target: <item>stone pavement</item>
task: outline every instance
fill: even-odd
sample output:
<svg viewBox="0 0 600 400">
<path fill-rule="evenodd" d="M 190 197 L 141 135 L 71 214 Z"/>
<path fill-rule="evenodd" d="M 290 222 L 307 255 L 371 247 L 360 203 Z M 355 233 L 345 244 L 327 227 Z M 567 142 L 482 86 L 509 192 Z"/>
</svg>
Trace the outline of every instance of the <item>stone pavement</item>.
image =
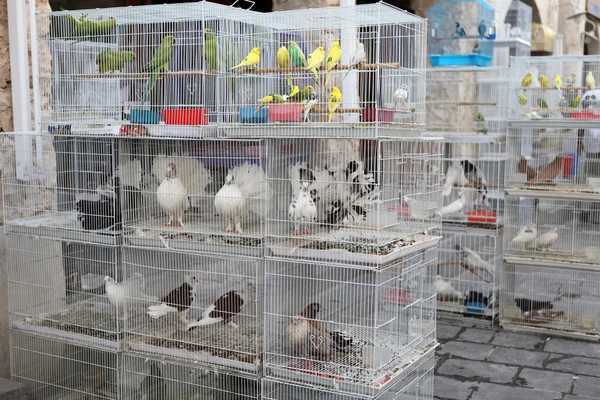
<svg viewBox="0 0 600 400">
<path fill-rule="evenodd" d="M 476 325 L 468 324 L 468 318 L 456 323 L 438 322 L 437 334 L 440 345 L 436 352 L 435 400 L 581 400 L 600 399 L 600 343 L 569 339 L 526 333 L 516 333 L 490 327 L 482 327 L 479 321 Z"/>
</svg>

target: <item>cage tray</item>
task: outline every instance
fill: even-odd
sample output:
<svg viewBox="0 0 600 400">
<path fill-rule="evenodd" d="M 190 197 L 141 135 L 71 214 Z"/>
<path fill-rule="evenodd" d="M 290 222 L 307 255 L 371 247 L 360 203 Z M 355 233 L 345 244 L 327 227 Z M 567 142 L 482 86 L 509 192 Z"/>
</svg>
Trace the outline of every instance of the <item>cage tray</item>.
<svg viewBox="0 0 600 400">
<path fill-rule="evenodd" d="M 371 264 L 380 265 L 388 263 L 400 258 L 434 246 L 438 244 L 442 237 L 429 235 L 414 235 L 413 241 L 405 244 L 401 247 L 397 247 L 389 253 L 384 255 L 368 254 L 356 252 L 352 252 L 344 249 L 327 249 L 305 248 L 297 247 L 295 241 L 289 241 L 286 248 L 284 244 L 269 247 L 275 256 L 283 257 L 306 258 L 310 258 L 328 261 Z M 315 236 L 314 241 L 317 242 L 327 243 L 328 242 Z"/>
<path fill-rule="evenodd" d="M 181 138 L 215 138 L 217 135 L 217 126 L 194 126 L 172 125 L 164 125 L 160 124 L 158 125 L 146 125 L 149 137 Z"/>
<path fill-rule="evenodd" d="M 455 313 L 468 314 L 489 317 L 493 317 L 497 313 L 498 307 L 492 309 L 489 305 L 483 308 L 478 308 L 471 310 L 472 307 L 468 307 L 463 304 L 458 302 L 444 301 L 438 300 L 437 305 L 437 310 Z"/>
<path fill-rule="evenodd" d="M 219 136 L 226 138 L 255 138 L 274 137 L 297 138 L 301 137 L 314 138 L 366 138 L 387 137 L 402 138 L 419 137 L 423 126 L 417 124 L 372 122 L 374 123 L 289 123 L 267 124 L 232 124 L 219 128 Z"/>
</svg>

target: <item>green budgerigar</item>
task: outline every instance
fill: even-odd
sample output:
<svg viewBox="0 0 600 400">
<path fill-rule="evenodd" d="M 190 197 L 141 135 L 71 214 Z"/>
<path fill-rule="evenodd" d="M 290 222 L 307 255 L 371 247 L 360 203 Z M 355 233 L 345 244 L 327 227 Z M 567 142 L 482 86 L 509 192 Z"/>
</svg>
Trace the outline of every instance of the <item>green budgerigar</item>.
<svg viewBox="0 0 600 400">
<path fill-rule="evenodd" d="M 125 63 L 133 61 L 136 57 L 135 53 L 129 51 L 125 51 L 105 50 L 97 55 L 96 59 L 96 63 L 99 69 L 99 74 L 104 74 L 108 72 L 122 71 L 124 67 Z"/>
<path fill-rule="evenodd" d="M 142 98 L 142 104 L 143 104 L 154 87 L 159 74 L 163 72 L 168 71 L 168 67 L 172 56 L 172 45 L 175 41 L 175 36 L 169 35 L 164 37 L 149 63 L 148 63 L 140 69 L 140 72 L 150 72 L 150 77 L 146 89 Z"/>
<path fill-rule="evenodd" d="M 205 59 L 210 70 L 217 70 L 218 66 L 217 61 L 217 44 L 216 37 L 212 30 L 207 27 L 204 31 L 204 45 L 202 50 L 204 59 Z"/>
<path fill-rule="evenodd" d="M 485 119 L 482 113 L 481 112 L 477 112 L 475 116 L 476 125 L 477 127 L 476 132 L 478 133 L 485 134 L 489 133 L 485 125 Z"/>
<path fill-rule="evenodd" d="M 313 92 L 314 90 L 313 86 L 309 85 L 305 86 L 303 90 L 289 97 L 289 101 L 292 102 L 298 102 L 300 103 L 308 99 Z"/>
<path fill-rule="evenodd" d="M 294 66 L 299 67 L 304 67 L 306 64 L 306 59 L 304 54 L 302 50 L 295 41 L 289 41 L 288 46 L 289 44 L 289 53 L 290 59 L 294 65 Z"/>
<path fill-rule="evenodd" d="M 73 30 L 71 32 L 70 36 L 74 37 L 93 36 L 108 35 L 117 26 L 116 20 L 112 17 L 106 20 L 98 19 L 88 19 L 84 16 L 78 18 L 70 14 L 66 14 L 66 18 L 73 22 L 74 26 Z M 61 7 L 61 11 L 67 11 L 65 9 Z"/>
<path fill-rule="evenodd" d="M 540 98 L 537 101 L 538 106 L 543 109 L 545 108 L 545 109 L 549 108 L 548 105 L 544 99 Z"/>
</svg>

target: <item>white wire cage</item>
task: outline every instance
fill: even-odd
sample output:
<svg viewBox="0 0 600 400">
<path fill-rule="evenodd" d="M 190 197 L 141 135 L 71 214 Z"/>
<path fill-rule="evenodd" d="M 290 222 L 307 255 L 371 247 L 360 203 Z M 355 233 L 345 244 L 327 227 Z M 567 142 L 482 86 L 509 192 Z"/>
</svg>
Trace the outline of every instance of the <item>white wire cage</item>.
<svg viewBox="0 0 600 400">
<path fill-rule="evenodd" d="M 502 267 L 500 304 L 500 322 L 502 326 L 524 326 L 587 335 L 600 335 L 600 315 L 598 311 L 600 277 L 597 271 L 585 271 L 574 269 L 558 268 L 512 264 L 506 264 Z"/>
<path fill-rule="evenodd" d="M 596 133 L 597 129 L 579 129 L 575 123 L 571 129 L 557 128 L 517 128 L 511 129 L 507 138 L 507 153 L 506 184 L 508 189 L 516 191 L 543 192 L 545 196 L 551 196 L 564 192 L 600 198 L 600 136 Z"/>
<path fill-rule="evenodd" d="M 122 356 L 120 352 L 94 349 L 85 346 L 30 334 L 11 332 L 10 337 L 11 379 L 27 384 L 27 398 L 34 400 L 55 400 L 124 398 L 121 385 Z"/>
<path fill-rule="evenodd" d="M 499 274 L 502 263 L 502 236 L 482 233 L 476 233 L 462 229 L 445 229 L 443 233 L 444 237 L 439 246 L 439 253 L 437 266 L 432 272 L 434 283 L 438 298 L 437 306 L 439 310 L 477 315 L 483 315 L 494 318 L 498 312 L 498 304 Z"/>
<path fill-rule="evenodd" d="M 267 376 L 368 396 L 377 396 L 390 381 L 389 377 L 397 373 L 404 365 L 414 362 L 435 345 L 435 308 L 435 294 L 428 290 L 432 286 L 424 274 L 428 264 L 436 262 L 437 249 L 430 249 L 373 270 L 357 267 L 351 268 L 343 264 L 328 264 L 272 258 L 266 259 L 265 286 L 265 350 L 264 371 Z"/>
<path fill-rule="evenodd" d="M 439 210 L 443 223 L 448 226 L 467 226 L 495 231 L 501 230 L 504 208 L 504 169 L 506 156 L 505 151 L 505 144 L 500 141 L 493 140 L 482 142 L 459 141 L 449 138 L 444 141 L 444 153 L 443 157 L 444 179 L 442 187 L 443 207 Z"/>
<path fill-rule="evenodd" d="M 124 313 L 123 304 L 113 303 L 105 295 L 105 276 L 120 279 L 120 249 L 116 247 L 100 246 L 71 242 L 34 238 L 17 235 L 6 235 L 6 261 L 9 283 L 9 305 L 10 325 L 12 330 L 67 340 L 91 347 L 102 348 L 119 349 L 122 343 L 123 323 L 117 319 Z"/>
<path fill-rule="evenodd" d="M 14 233 L 114 245 L 119 243 L 121 230 L 120 188 L 130 183 L 121 178 L 117 162 L 118 143 L 114 139 L 100 138 L 85 138 L 69 136 L 52 137 L 40 135 L 10 135 L 10 141 L 17 137 L 28 142 L 26 146 L 6 147 L 4 151 L 10 167 L 6 167 L 2 182 L 4 199 L 4 214 L 7 233 Z"/>
<path fill-rule="evenodd" d="M 600 254 L 600 203 L 588 201 L 551 199 L 545 198 L 521 198 L 512 196 L 505 201 L 504 247 L 505 257 L 542 260 L 549 262 L 560 262 L 569 265 L 586 264 L 597 265 Z"/>
<path fill-rule="evenodd" d="M 205 32 L 216 31 L 227 16 L 241 12 L 236 9 L 203 1 L 193 4 L 180 4 L 39 13 L 36 17 L 38 65 L 34 67 L 40 90 L 39 114 L 36 121 L 38 129 L 54 133 L 69 132 L 73 134 L 101 135 L 105 134 L 173 136 L 192 136 L 199 137 L 216 134 L 217 114 L 217 74 L 213 67 L 216 55 L 203 57 L 210 53 L 211 43 Z"/>
<path fill-rule="evenodd" d="M 121 163 L 140 165 L 139 190 L 134 187 L 124 190 L 132 201 L 125 205 L 124 225 L 127 229 L 127 242 L 133 245 L 160 248 L 170 248 L 260 256 L 262 252 L 265 216 L 272 200 L 272 188 L 266 172 L 267 148 L 264 141 L 256 140 L 239 141 L 229 140 L 190 140 L 128 139 L 122 141 Z"/>
<path fill-rule="evenodd" d="M 598 102 L 595 81 L 600 78 L 600 56 L 561 56 L 559 57 L 515 57 L 511 59 L 512 81 L 509 99 L 510 112 L 509 118 L 531 127 L 579 128 L 583 124 L 589 124 L 600 117 L 600 103 Z"/>
<path fill-rule="evenodd" d="M 267 237 L 269 249 L 275 256 L 308 258 L 334 261 L 341 260 L 351 263 L 382 264 L 435 244 L 441 238 L 428 232 L 440 226 L 439 208 L 441 197 L 440 141 L 414 141 L 335 139 L 314 139 L 310 140 L 274 140 L 270 141 L 268 176 L 273 193 L 273 202 L 267 217 Z"/>
<path fill-rule="evenodd" d="M 274 137 L 361 137 L 366 138 L 414 135 L 413 131 L 422 129 L 424 122 L 425 64 L 426 20 L 381 2 L 376 4 L 286 11 L 228 20 L 226 29 L 220 32 L 221 38 L 239 53 L 235 64 L 248 54 L 238 68 L 225 70 L 221 78 L 221 98 L 225 100 L 223 107 L 223 126 L 220 132 L 229 137 L 265 136 Z"/>
<path fill-rule="evenodd" d="M 262 289 L 262 259 L 215 255 L 129 248 L 124 249 L 124 268 L 129 276 L 142 276 L 146 283 L 146 292 L 126 292 L 126 297 L 138 302 L 147 298 L 153 299 L 142 310 L 125 321 L 126 331 L 128 335 L 127 347 L 133 351 L 159 356 L 168 356 L 183 360 L 211 364 L 218 368 L 256 373 L 260 367 L 262 355 L 263 326 L 262 317 L 263 308 Z"/>
<path fill-rule="evenodd" d="M 255 375 L 241 374 L 216 369 L 212 366 L 195 363 L 189 363 L 177 362 L 168 358 L 151 358 L 134 353 L 126 353 L 123 357 L 124 361 L 123 384 L 123 392 L 131 393 L 130 398 L 136 399 L 141 398 L 179 400 L 230 400 L 237 399 L 241 400 L 260 399 L 260 379 Z"/>
<path fill-rule="evenodd" d="M 426 105 L 427 119 L 425 130 L 429 133 L 439 134 L 445 136 L 466 136 L 470 139 L 477 140 L 484 140 L 480 137 L 503 137 L 507 132 L 509 81 L 508 68 L 500 67 L 447 67 L 445 68 L 433 68 L 427 69 L 427 84 Z"/>
<path fill-rule="evenodd" d="M 376 399 L 389 400 L 412 400 L 416 399 L 429 400 L 433 399 L 434 369 L 435 364 L 433 356 L 427 355 L 417 362 L 406 367 L 395 376 L 391 386 L 380 396 Z M 262 391 L 264 400 L 302 400 L 306 399 L 323 400 L 346 400 L 373 399 L 374 397 L 338 392 L 326 391 L 313 386 L 305 386 L 289 381 L 280 381 L 267 378 L 262 381 Z"/>
</svg>

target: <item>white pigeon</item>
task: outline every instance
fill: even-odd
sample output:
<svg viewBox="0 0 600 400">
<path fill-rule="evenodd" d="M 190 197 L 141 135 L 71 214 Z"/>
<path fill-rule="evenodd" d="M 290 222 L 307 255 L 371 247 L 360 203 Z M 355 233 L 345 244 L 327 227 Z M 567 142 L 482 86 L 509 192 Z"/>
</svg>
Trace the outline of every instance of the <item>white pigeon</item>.
<svg viewBox="0 0 600 400">
<path fill-rule="evenodd" d="M 295 226 L 294 235 L 299 235 L 301 231 L 301 224 L 305 224 L 304 229 L 304 234 L 309 235 L 311 233 L 307 224 L 316 222 L 317 208 L 312 198 L 308 189 L 309 183 L 308 181 L 304 181 L 301 187 L 295 195 L 289 207 L 288 213 L 289 219 L 295 222 Z"/>
<path fill-rule="evenodd" d="M 246 305 L 248 301 L 248 296 L 249 292 L 254 290 L 254 285 L 251 281 L 247 283 L 241 285 L 240 289 L 236 290 L 232 290 L 224 294 L 206 309 L 199 320 L 192 322 L 187 325 L 188 330 L 195 327 L 206 326 L 216 324 L 221 322 L 235 329 L 240 327 L 231 320 L 239 314 Z"/>
<path fill-rule="evenodd" d="M 200 207 L 206 196 L 206 188 L 212 181 L 212 177 L 209 171 L 200 160 L 192 157 L 158 155 L 153 159 L 152 170 L 152 174 L 158 179 L 158 183 L 161 183 L 164 176 L 164 172 L 170 163 L 177 165 L 178 174 L 177 174 L 187 191 L 191 207 Z"/>
<path fill-rule="evenodd" d="M 528 248 L 534 248 L 540 250 L 548 249 L 558 242 L 559 237 L 558 234 L 558 228 L 554 227 L 553 229 L 541 235 L 532 241 L 528 244 Z"/>
<path fill-rule="evenodd" d="M 435 284 L 435 289 L 439 297 L 448 299 L 449 298 L 462 299 L 464 296 L 452 286 L 452 284 L 446 281 L 439 275 L 437 274 Z"/>
<path fill-rule="evenodd" d="M 128 279 L 122 282 L 118 283 L 110 276 L 105 276 L 104 280 L 105 284 L 105 291 L 109 301 L 117 308 L 117 312 L 123 312 L 123 319 L 127 319 L 129 309 L 134 302 L 139 301 L 155 301 L 159 298 L 146 295 L 143 291 L 144 283 L 143 276 L 137 273 Z"/>
<path fill-rule="evenodd" d="M 407 88 L 399 88 L 394 92 L 393 96 L 394 104 L 394 108 L 398 108 L 398 103 L 400 103 L 403 107 L 408 96 L 408 92 Z"/>
<path fill-rule="evenodd" d="M 444 216 L 461 212 L 464 208 L 466 204 L 466 198 L 464 192 L 460 191 L 457 199 L 451 203 L 441 208 L 439 212 L 440 216 Z"/>
<path fill-rule="evenodd" d="M 445 175 L 444 183 L 442 192 L 443 196 L 449 196 L 454 185 L 465 185 L 469 183 L 469 182 L 464 173 L 464 169 L 459 161 L 453 161 L 448 168 Z"/>
<path fill-rule="evenodd" d="M 173 163 L 169 163 L 166 168 L 166 174 L 165 178 L 157 189 L 157 199 L 160 206 L 169 216 L 169 221 L 165 226 L 183 227 L 182 219 L 184 212 L 188 210 L 190 206 L 187 191 L 182 182 L 177 176 L 177 166 Z"/>
<path fill-rule="evenodd" d="M 488 277 L 479 276 L 483 279 L 487 279 L 489 282 L 494 276 L 494 270 L 491 264 L 484 260 L 475 252 L 467 247 L 462 247 L 457 244 L 454 250 L 461 251 L 461 259 L 464 266 L 475 271 L 479 275 L 477 271 L 484 272 Z"/>
<path fill-rule="evenodd" d="M 537 235 L 537 228 L 534 222 L 525 227 L 522 227 L 518 233 L 511 241 L 514 243 L 528 243 L 534 241 Z"/>
<path fill-rule="evenodd" d="M 343 78 L 344 80 L 348 74 L 352 69 L 357 67 L 362 63 L 366 62 L 367 61 L 363 43 L 359 42 L 358 45 L 358 49 L 351 57 L 348 65 L 348 69 L 346 73 Z"/>
<path fill-rule="evenodd" d="M 308 123 L 309 119 L 308 116 L 312 108 L 317 104 L 319 100 L 317 96 L 313 93 L 311 93 L 306 100 L 303 101 L 304 107 L 304 121 Z"/>
<path fill-rule="evenodd" d="M 217 192 L 214 202 L 215 208 L 218 214 L 224 218 L 227 222 L 226 232 L 233 232 L 242 234 L 241 220 L 246 218 L 252 213 L 263 216 L 267 213 L 265 205 L 270 200 L 272 192 L 270 183 L 267 179 L 263 169 L 257 165 L 246 162 L 231 169 L 226 177 L 224 186 Z"/>
</svg>

